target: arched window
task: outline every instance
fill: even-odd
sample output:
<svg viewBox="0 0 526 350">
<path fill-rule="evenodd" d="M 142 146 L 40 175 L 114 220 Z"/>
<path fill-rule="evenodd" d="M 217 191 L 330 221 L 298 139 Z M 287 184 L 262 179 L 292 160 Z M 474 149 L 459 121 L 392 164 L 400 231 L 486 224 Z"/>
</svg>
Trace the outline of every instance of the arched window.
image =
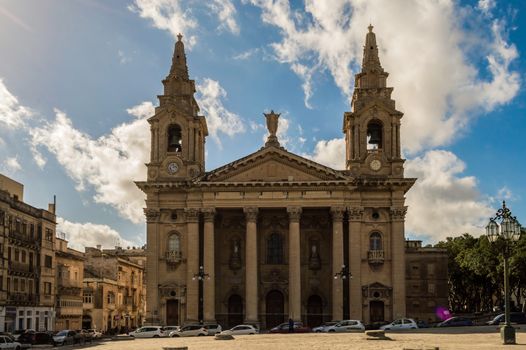
<svg viewBox="0 0 526 350">
<path fill-rule="evenodd" d="M 373 232 L 370 236 L 370 249 L 371 251 L 376 250 L 382 250 L 382 239 L 381 234 L 377 232 Z"/>
<path fill-rule="evenodd" d="M 377 120 L 372 120 L 367 126 L 367 149 L 381 149 L 382 147 L 383 139 L 382 141 L 383 135 L 383 128 L 381 122 Z"/>
<path fill-rule="evenodd" d="M 181 152 L 182 150 L 182 135 L 181 128 L 178 124 L 174 124 L 169 126 L 167 134 L 167 138 L 168 144 L 167 150 L 170 152 Z"/>
<path fill-rule="evenodd" d="M 178 235 L 176 234 L 171 234 L 168 240 L 168 251 L 173 252 L 179 252 L 180 250 L 180 240 Z"/>
<path fill-rule="evenodd" d="M 283 264 L 283 243 L 282 236 L 277 233 L 272 233 L 267 241 L 267 264 Z"/>
</svg>

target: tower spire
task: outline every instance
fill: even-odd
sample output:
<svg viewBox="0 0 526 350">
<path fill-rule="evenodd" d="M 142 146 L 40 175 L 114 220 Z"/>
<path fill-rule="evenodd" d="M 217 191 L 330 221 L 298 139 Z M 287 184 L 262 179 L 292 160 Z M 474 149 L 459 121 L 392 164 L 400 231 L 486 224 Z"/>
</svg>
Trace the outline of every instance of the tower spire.
<svg viewBox="0 0 526 350">
<path fill-rule="evenodd" d="M 362 65 L 362 73 L 375 72 L 383 72 L 378 53 L 378 47 L 376 43 L 376 37 L 373 31 L 373 26 L 371 23 L 368 27 L 369 32 L 366 34 L 366 38 L 364 48 L 363 58 Z"/>
<path fill-rule="evenodd" d="M 189 79 L 188 69 L 186 61 L 186 57 L 184 48 L 184 44 L 182 40 L 183 36 L 180 32 L 177 36 L 178 40 L 175 44 L 174 53 L 172 59 L 172 63 L 169 75 L 169 77 L 172 77 L 185 79 Z"/>
</svg>

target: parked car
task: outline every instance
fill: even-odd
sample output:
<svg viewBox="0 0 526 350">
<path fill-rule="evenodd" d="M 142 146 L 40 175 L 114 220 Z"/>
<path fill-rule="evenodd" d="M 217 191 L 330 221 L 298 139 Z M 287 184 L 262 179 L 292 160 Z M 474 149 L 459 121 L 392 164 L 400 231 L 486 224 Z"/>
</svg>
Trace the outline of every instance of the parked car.
<svg viewBox="0 0 526 350">
<path fill-rule="evenodd" d="M 71 344 L 72 345 L 81 342 L 82 336 L 78 334 L 75 331 L 71 330 L 62 330 L 53 336 L 53 341 L 55 345 L 54 346 Z"/>
<path fill-rule="evenodd" d="M 417 323 L 412 319 L 408 318 L 401 318 L 403 319 L 398 319 L 390 323 L 380 327 L 381 330 L 389 330 L 408 329 L 417 329 L 418 327 Z"/>
<path fill-rule="evenodd" d="M 365 327 L 360 320 L 344 320 L 334 324 L 336 325 L 328 326 L 325 331 L 326 332 L 347 332 L 355 330 L 365 330 Z"/>
<path fill-rule="evenodd" d="M 511 312 L 510 315 L 510 321 L 511 323 L 522 324 L 526 324 L 526 314 L 525 314 L 521 312 Z M 502 323 L 505 323 L 505 314 L 499 314 L 501 315 L 497 315 L 494 319 L 487 322 L 488 325 L 498 325 Z"/>
<path fill-rule="evenodd" d="M 0 349 L 20 350 L 21 350 L 21 345 L 20 343 L 15 341 L 10 337 L 5 335 L 1 335 L 0 338 Z"/>
<path fill-rule="evenodd" d="M 329 321 L 331 322 L 326 322 L 322 324 L 319 326 L 312 328 L 312 331 L 315 332 L 319 333 L 320 332 L 326 332 L 326 328 L 330 326 L 332 326 L 338 323 L 340 321 Z"/>
<path fill-rule="evenodd" d="M 287 323 L 283 323 L 273 328 L 268 332 L 273 333 L 289 333 L 289 324 Z M 309 327 L 305 326 L 304 326 L 302 322 L 295 322 L 294 325 L 294 333 L 307 333 L 312 331 Z"/>
<path fill-rule="evenodd" d="M 238 325 L 228 330 L 223 331 L 219 334 L 234 335 L 253 335 L 259 333 L 259 330 L 252 325 Z"/>
<path fill-rule="evenodd" d="M 164 326 L 163 329 L 164 336 L 168 337 L 171 332 L 173 331 L 180 330 L 180 326 Z"/>
<path fill-rule="evenodd" d="M 144 326 L 146 327 L 141 327 L 135 330 L 136 331 L 129 332 L 129 336 L 139 338 L 158 338 L 164 336 L 165 336 L 163 327 L 159 326 Z"/>
<path fill-rule="evenodd" d="M 173 331 L 168 335 L 171 337 L 178 337 L 199 336 L 204 336 L 208 335 L 208 330 L 202 325 L 196 324 L 194 325 L 188 325 L 184 326 L 179 330 Z"/>
<path fill-rule="evenodd" d="M 464 317 L 452 317 L 450 318 L 437 324 L 437 327 L 450 327 L 469 326 L 474 326 L 473 322 L 469 319 Z"/>
<path fill-rule="evenodd" d="M 12 338 L 16 341 L 17 341 L 19 336 L 26 333 L 35 333 L 35 330 L 31 329 L 19 329 L 21 330 L 16 330 L 12 332 Z"/>
<path fill-rule="evenodd" d="M 93 340 L 94 339 L 100 339 L 102 337 L 102 333 L 101 332 L 96 330 L 97 329 L 88 329 L 87 331 L 91 333 L 92 333 Z"/>
<path fill-rule="evenodd" d="M 83 343 L 84 344 L 87 342 L 91 343 L 92 341 L 92 336 L 94 335 L 87 330 L 84 329 L 80 330 L 76 330 L 76 332 L 79 338 L 80 338 L 79 343 Z"/>
<path fill-rule="evenodd" d="M 208 324 L 203 327 L 206 329 L 208 333 L 208 335 L 215 335 L 221 333 L 222 329 L 221 325 L 217 324 Z"/>
<path fill-rule="evenodd" d="M 22 348 L 30 348 L 34 345 L 54 345 L 53 337 L 50 333 L 44 332 L 37 332 L 35 333 L 29 332 L 23 334 L 19 336 L 18 341 L 21 345 Z"/>
<path fill-rule="evenodd" d="M 426 321 L 422 320 L 416 320 L 416 321 L 418 328 L 430 328 L 430 326 Z"/>
</svg>

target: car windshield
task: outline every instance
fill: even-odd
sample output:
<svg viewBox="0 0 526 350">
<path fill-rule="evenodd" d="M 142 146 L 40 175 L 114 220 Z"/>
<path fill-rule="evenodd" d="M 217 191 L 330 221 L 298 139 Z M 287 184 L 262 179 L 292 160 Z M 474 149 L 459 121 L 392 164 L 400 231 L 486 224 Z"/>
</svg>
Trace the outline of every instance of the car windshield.
<svg viewBox="0 0 526 350">
<path fill-rule="evenodd" d="M 66 336 L 68 333 L 68 331 L 61 331 L 56 334 L 58 336 Z"/>
</svg>

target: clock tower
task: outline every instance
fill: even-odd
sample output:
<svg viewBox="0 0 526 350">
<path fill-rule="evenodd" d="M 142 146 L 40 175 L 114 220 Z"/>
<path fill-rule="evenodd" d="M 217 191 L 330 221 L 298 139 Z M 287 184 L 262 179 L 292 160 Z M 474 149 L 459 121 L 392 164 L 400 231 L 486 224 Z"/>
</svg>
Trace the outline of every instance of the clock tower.
<svg viewBox="0 0 526 350">
<path fill-rule="evenodd" d="M 199 115 L 199 107 L 194 97 L 195 89 L 195 82 L 189 78 L 185 52 L 181 34 L 179 34 L 175 47 L 170 71 L 167 77 L 162 81 L 164 86 L 164 94 L 159 96 L 160 105 L 155 110 L 155 115 L 149 119 L 151 134 L 151 150 L 150 163 L 147 164 L 149 181 L 180 180 L 195 178 L 205 172 L 205 139 L 208 133 L 205 117 Z"/>
<path fill-rule="evenodd" d="M 375 34 L 370 24 L 365 43 L 361 71 L 355 77 L 355 88 L 352 99 L 352 111 L 344 113 L 343 131 L 345 135 L 346 145 L 346 167 L 354 176 L 365 175 L 379 175 L 393 177 L 403 177 L 403 165 L 404 161 L 401 157 L 400 136 L 400 122 L 403 114 L 395 109 L 395 101 L 391 99 L 392 87 L 386 87 L 387 74 L 382 67 L 379 58 Z"/>
</svg>

